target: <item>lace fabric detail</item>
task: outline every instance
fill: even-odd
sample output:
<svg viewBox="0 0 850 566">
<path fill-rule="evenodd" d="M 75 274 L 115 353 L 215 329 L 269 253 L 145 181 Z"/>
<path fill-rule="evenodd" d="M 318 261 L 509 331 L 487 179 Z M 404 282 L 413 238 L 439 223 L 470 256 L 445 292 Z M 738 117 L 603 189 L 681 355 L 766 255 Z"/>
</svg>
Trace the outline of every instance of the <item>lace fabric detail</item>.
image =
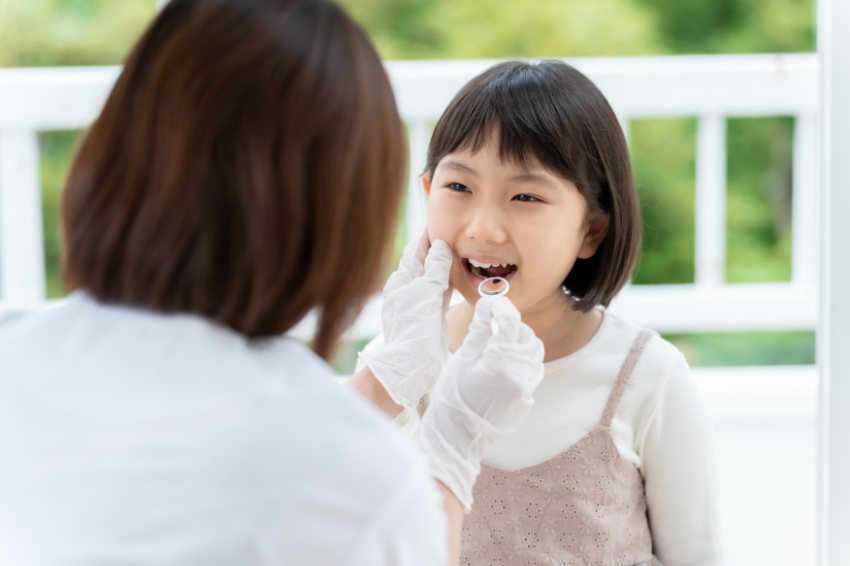
<svg viewBox="0 0 850 566">
<path fill-rule="evenodd" d="M 507 471 L 482 463 L 482 469 L 474 488 L 474 505 L 463 525 L 460 566 L 513 565 L 631 566 L 652 560 L 652 543 L 647 518 L 643 479 L 638 471 L 620 456 L 609 429 L 615 411 L 635 364 L 651 334 L 642 330 L 627 356 L 605 408 L 600 424 L 561 454 L 538 465 L 513 471 Z"/>
</svg>

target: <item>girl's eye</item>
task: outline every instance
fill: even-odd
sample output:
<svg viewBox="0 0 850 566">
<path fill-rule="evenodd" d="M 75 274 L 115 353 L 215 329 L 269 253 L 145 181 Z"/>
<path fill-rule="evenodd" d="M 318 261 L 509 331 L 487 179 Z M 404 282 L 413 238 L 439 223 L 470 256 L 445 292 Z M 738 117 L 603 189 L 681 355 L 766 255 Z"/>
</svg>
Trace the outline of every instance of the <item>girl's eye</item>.
<svg viewBox="0 0 850 566">
<path fill-rule="evenodd" d="M 530 195 L 525 194 L 521 194 L 514 197 L 517 200 L 521 202 L 533 202 L 541 200 L 537 198 Z"/>
<path fill-rule="evenodd" d="M 449 183 L 447 187 L 451 190 L 459 192 L 469 192 L 469 188 L 464 185 L 459 183 Z"/>
</svg>

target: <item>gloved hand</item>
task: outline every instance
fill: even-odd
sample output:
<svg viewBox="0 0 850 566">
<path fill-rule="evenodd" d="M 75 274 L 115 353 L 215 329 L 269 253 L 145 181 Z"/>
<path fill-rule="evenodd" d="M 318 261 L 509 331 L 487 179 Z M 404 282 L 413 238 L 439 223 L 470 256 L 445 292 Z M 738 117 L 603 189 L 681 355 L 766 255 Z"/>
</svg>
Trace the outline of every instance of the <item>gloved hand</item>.
<svg viewBox="0 0 850 566">
<path fill-rule="evenodd" d="M 478 300 L 468 334 L 442 373 L 422 421 L 418 439 L 421 450 L 425 453 L 433 475 L 456 495 L 468 514 L 472 504 L 472 490 L 480 469 L 480 461 L 485 450 L 492 442 L 516 429 L 533 404 L 532 393 L 543 377 L 544 346 L 528 326 L 521 322 L 520 314 L 508 298 L 502 297 L 486 297 Z M 491 329 L 491 319 L 498 324 L 499 332 L 494 335 Z"/>
<path fill-rule="evenodd" d="M 417 406 L 421 398 L 433 388 L 448 357 L 445 316 L 451 296 L 449 285 L 449 274 L 452 262 L 452 254 L 448 245 L 440 239 L 430 243 L 426 229 L 418 241 L 411 242 L 405 249 L 398 270 L 390 276 L 384 288 L 382 308 L 383 347 L 359 353 L 360 358 L 382 384 L 393 401 L 405 409 L 397 419 L 400 425 L 412 418 L 418 420 Z"/>
</svg>

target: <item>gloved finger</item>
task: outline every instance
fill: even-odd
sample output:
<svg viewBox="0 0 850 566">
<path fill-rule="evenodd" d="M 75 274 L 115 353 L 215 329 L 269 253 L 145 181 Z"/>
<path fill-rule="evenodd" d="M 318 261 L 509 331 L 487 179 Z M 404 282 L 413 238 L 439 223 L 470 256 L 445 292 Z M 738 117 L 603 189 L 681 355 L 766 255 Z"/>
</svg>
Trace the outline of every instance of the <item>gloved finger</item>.
<svg viewBox="0 0 850 566">
<path fill-rule="evenodd" d="M 524 323 L 520 325 L 518 343 L 528 348 L 529 353 L 529 357 L 537 363 L 542 363 L 545 356 L 545 349 L 542 341 L 537 337 L 532 329 Z"/>
<path fill-rule="evenodd" d="M 506 382 L 511 382 L 527 394 L 528 399 L 542 378 L 543 370 L 544 347 L 542 342 L 526 324 L 520 322 L 517 329 L 517 338 L 516 342 L 500 341 L 501 335 L 495 337 L 489 341 L 482 355 L 481 362 L 488 372 L 499 373 Z"/>
<path fill-rule="evenodd" d="M 424 277 L 438 281 L 446 287 L 448 286 L 449 275 L 453 259 L 451 250 L 446 242 L 442 240 L 435 240 L 431 245 L 424 262 Z"/>
<path fill-rule="evenodd" d="M 419 277 L 412 278 L 401 284 L 406 278 L 400 273 L 394 275 L 392 281 L 385 286 L 384 293 L 385 299 L 395 299 L 397 308 L 404 310 L 410 317 L 421 316 L 425 317 L 442 314 L 444 308 L 445 292 L 449 286 L 449 279 L 452 262 L 452 251 L 443 240 L 435 240 L 432 245 L 425 260 L 426 271 Z"/>
<path fill-rule="evenodd" d="M 491 337 L 491 332 L 490 321 L 492 317 L 491 313 L 491 309 L 493 302 L 498 297 L 482 297 L 476 302 L 473 319 L 469 326 L 468 332 L 461 345 L 454 355 L 468 360 L 478 358 L 481 354 L 486 346 L 488 341 Z"/>
<path fill-rule="evenodd" d="M 430 245 L 430 239 L 428 235 L 427 228 L 423 228 L 419 238 L 411 240 L 404 249 L 398 268 L 389 278 L 384 287 L 384 296 L 409 283 L 416 278 L 422 276 L 424 272 L 424 264 Z"/>
<path fill-rule="evenodd" d="M 520 313 L 513 304 L 507 297 L 502 296 L 500 297 L 493 297 L 494 301 L 491 308 L 492 317 L 498 325 L 499 329 L 499 335 L 494 337 L 495 341 L 503 343 L 503 342 L 516 343 L 519 337 L 519 328 L 522 323 Z"/>
<path fill-rule="evenodd" d="M 454 289 L 450 283 L 443 294 L 442 310 L 442 314 L 444 319 L 450 308 L 450 304 Z"/>
<path fill-rule="evenodd" d="M 521 349 L 523 358 L 535 368 L 538 370 L 524 374 L 525 381 L 522 385 L 532 392 L 543 378 L 543 362 L 545 355 L 545 349 L 542 341 L 536 336 L 531 328 L 524 324 L 522 324 L 519 331 L 518 345 Z"/>
<path fill-rule="evenodd" d="M 516 365 L 527 367 L 538 367 L 542 369 L 545 350 L 542 342 L 527 325 L 521 324 L 519 328 L 519 336 L 516 343 L 500 342 L 494 339 L 489 342 L 483 357 L 494 367 L 505 367 Z M 526 375 L 522 374 L 517 382 L 522 384 L 526 383 Z M 515 376 L 509 376 L 512 380 Z"/>
<path fill-rule="evenodd" d="M 412 239 L 405 248 L 401 262 L 399 266 L 405 268 L 412 277 L 416 277 L 421 276 L 424 271 L 424 264 L 430 245 L 430 239 L 426 228 L 424 228 L 418 238 Z"/>
</svg>

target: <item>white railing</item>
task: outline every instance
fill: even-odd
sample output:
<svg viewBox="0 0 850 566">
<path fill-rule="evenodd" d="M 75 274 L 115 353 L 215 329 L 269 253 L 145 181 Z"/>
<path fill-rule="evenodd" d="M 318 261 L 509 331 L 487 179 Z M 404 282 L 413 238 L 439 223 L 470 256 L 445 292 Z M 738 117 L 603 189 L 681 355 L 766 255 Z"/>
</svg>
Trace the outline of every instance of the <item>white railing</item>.
<svg viewBox="0 0 850 566">
<path fill-rule="evenodd" d="M 628 287 L 610 308 L 638 323 L 665 332 L 815 329 L 817 321 L 817 164 L 818 60 L 814 54 L 791 55 L 695 56 L 580 59 L 569 61 L 593 79 L 608 98 L 627 132 L 630 118 L 697 116 L 696 187 L 695 283 L 691 285 L 637 285 Z M 121 68 L 111 67 L 0 69 L 0 299 L 7 304 L 37 304 L 45 298 L 44 267 L 38 176 L 38 131 L 86 127 L 97 115 Z M 792 279 L 789 283 L 725 284 L 725 235 L 726 141 L 725 117 L 788 115 L 795 117 L 793 164 L 793 232 Z M 433 124 L 461 85 L 496 61 L 455 61 L 391 62 L 387 65 L 410 136 L 411 167 L 406 225 L 411 230 L 422 217 L 425 200 L 418 181 Z M 349 335 L 353 338 L 368 338 L 380 330 L 378 299 L 369 304 Z M 312 321 L 307 320 L 293 333 L 309 337 Z"/>
<path fill-rule="evenodd" d="M 0 69 L 0 300 L 6 304 L 31 306 L 45 301 L 45 274 L 39 180 L 39 154 L 37 132 L 46 130 L 82 128 L 90 124 L 98 115 L 109 91 L 120 73 L 120 67 L 69 67 L 68 68 Z"/>
</svg>

